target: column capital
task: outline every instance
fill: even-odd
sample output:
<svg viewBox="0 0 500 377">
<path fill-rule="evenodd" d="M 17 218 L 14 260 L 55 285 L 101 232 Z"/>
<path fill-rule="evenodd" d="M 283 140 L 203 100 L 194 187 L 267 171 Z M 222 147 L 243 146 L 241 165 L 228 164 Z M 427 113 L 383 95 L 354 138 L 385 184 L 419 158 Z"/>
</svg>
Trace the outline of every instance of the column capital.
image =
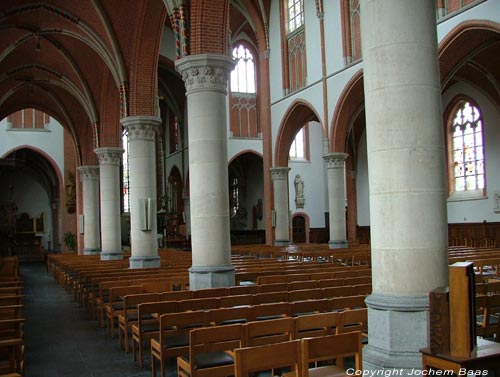
<svg viewBox="0 0 500 377">
<path fill-rule="evenodd" d="M 343 153 L 330 153 L 322 157 L 325 161 L 327 169 L 345 168 L 345 160 L 347 159 L 348 155 L 349 154 Z"/>
<path fill-rule="evenodd" d="M 123 127 L 126 129 L 128 138 L 129 141 L 134 140 L 147 140 L 154 141 L 157 129 L 161 126 L 161 118 L 153 116 L 131 116 L 120 119 L 120 121 Z"/>
<path fill-rule="evenodd" d="M 270 49 L 268 49 L 270 48 L 266 49 L 262 51 L 261 51 L 259 55 L 260 59 L 263 59 L 268 60 L 270 57 Z"/>
<path fill-rule="evenodd" d="M 286 167 L 272 167 L 274 168 L 270 168 L 271 178 L 273 180 L 287 180 L 288 178 L 288 174 L 291 169 L 292 168 Z"/>
<path fill-rule="evenodd" d="M 122 148 L 116 147 L 103 147 L 94 149 L 94 153 L 95 152 L 99 160 L 100 165 L 120 165 L 121 161 L 122 155 L 124 151 Z"/>
<path fill-rule="evenodd" d="M 87 165 L 85 166 L 81 166 L 76 169 L 79 171 L 81 181 L 88 180 L 99 180 L 99 166 L 95 166 Z"/>
<path fill-rule="evenodd" d="M 176 70 L 181 74 L 186 87 L 186 94 L 203 91 L 219 92 L 227 95 L 227 81 L 231 72 L 234 67 L 236 62 L 233 58 L 223 55 L 203 54 L 186 56 L 176 61 Z"/>
</svg>

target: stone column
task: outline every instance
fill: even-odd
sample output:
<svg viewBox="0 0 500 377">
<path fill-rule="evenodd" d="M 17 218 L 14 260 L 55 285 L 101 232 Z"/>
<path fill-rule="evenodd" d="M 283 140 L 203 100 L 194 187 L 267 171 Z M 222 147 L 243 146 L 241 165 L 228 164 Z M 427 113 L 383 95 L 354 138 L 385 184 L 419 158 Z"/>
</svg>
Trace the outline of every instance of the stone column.
<svg viewBox="0 0 500 377">
<path fill-rule="evenodd" d="M 99 208 L 99 166 L 80 166 L 78 170 L 80 174 L 80 179 L 82 183 L 83 215 L 84 248 L 83 253 L 85 255 L 92 255 L 101 253 L 100 244 L 100 231 Z"/>
<path fill-rule="evenodd" d="M 367 143 L 369 174 L 373 292 L 367 299 L 370 343 L 363 349 L 364 371 L 398 369 L 409 375 L 413 368 L 421 369 L 420 347 L 427 346 L 428 320 L 428 293 L 435 288 L 448 285 L 447 221 L 441 98 L 436 29 L 435 0 L 361 0 L 361 24 L 363 48 Z"/>
<path fill-rule="evenodd" d="M 128 152 L 130 192 L 130 219 L 131 231 L 130 235 L 131 249 L 130 268 L 160 267 L 160 258 L 158 254 L 157 229 L 156 176 L 156 149 L 155 142 L 156 132 L 161 123 L 161 118 L 149 116 L 133 116 L 122 119 L 121 122 L 127 133 L 128 139 Z"/>
<path fill-rule="evenodd" d="M 123 149 L 116 147 L 103 147 L 94 150 L 99 160 L 100 178 L 101 223 L 101 260 L 123 259 L 123 254 L 121 247 L 121 212 L 120 208 L 121 192 L 120 172 Z"/>
<path fill-rule="evenodd" d="M 227 155 L 227 81 L 235 62 L 227 56 L 202 54 L 188 56 L 176 61 L 176 68 L 182 75 L 186 87 L 189 135 L 190 206 L 191 214 L 192 256 L 193 264 L 190 270 L 190 288 L 195 289 L 235 285 L 234 268 L 231 264 L 230 226 L 229 219 L 229 197 Z"/>
<path fill-rule="evenodd" d="M 274 195 L 275 226 L 275 240 L 273 244 L 287 246 L 290 242 L 290 231 L 289 208 L 288 174 L 291 169 L 288 167 L 276 167 L 270 169 L 271 177 L 273 183 Z"/>
<path fill-rule="evenodd" d="M 329 247 L 333 249 L 336 248 L 344 248 L 348 246 L 348 243 L 346 238 L 345 187 L 345 160 L 347 159 L 348 155 L 344 153 L 332 153 L 324 156 L 325 163 L 327 170 L 329 214 L 329 235 L 330 233 Z"/>
</svg>

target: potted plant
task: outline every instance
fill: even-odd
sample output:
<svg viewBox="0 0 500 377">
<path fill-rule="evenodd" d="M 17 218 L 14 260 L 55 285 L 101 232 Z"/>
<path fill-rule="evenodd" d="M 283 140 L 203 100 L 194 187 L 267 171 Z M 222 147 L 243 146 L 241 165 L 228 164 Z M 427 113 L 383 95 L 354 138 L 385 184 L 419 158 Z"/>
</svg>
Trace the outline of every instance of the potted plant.
<svg viewBox="0 0 500 377">
<path fill-rule="evenodd" d="M 72 251 L 76 251 L 77 244 L 76 235 L 72 232 L 65 232 L 63 235 L 63 241 L 66 247 Z"/>
</svg>

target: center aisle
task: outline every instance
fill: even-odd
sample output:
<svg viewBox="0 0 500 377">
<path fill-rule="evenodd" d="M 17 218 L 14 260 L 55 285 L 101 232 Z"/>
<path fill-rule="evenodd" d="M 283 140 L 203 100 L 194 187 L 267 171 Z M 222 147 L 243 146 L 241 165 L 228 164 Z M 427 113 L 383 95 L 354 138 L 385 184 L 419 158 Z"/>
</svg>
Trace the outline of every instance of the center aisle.
<svg viewBox="0 0 500 377">
<path fill-rule="evenodd" d="M 20 270 L 24 280 L 24 317 L 26 321 L 24 329 L 25 343 L 25 377 L 151 377 L 151 371 L 149 365 L 149 350 L 145 349 L 148 364 L 143 370 L 133 360 L 131 353 L 127 354 L 119 348 L 118 339 L 107 336 L 104 329 L 100 328 L 96 320 L 88 320 L 82 308 L 73 299 L 72 295 L 65 291 L 46 270 L 44 263 L 21 264 Z M 167 377 L 172 377 L 177 375 L 173 365 L 168 370 Z"/>
</svg>

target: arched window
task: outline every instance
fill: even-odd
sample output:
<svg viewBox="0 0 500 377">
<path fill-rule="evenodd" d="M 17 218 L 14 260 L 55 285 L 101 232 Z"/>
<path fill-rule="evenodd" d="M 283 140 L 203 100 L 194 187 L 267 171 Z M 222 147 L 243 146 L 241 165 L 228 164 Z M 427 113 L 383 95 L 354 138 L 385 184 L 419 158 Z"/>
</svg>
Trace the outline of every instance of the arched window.
<svg viewBox="0 0 500 377">
<path fill-rule="evenodd" d="M 468 101 L 462 101 L 452 116 L 452 121 L 450 133 L 451 139 L 452 172 L 453 180 L 453 187 L 452 191 L 459 192 L 470 192 L 485 189 L 485 171 L 483 143 L 483 123 L 482 116 L 479 109 Z"/>
<path fill-rule="evenodd" d="M 123 157 L 122 172 L 123 182 L 122 180 L 123 200 L 123 212 L 130 212 L 130 208 L 129 185 L 129 166 L 128 161 L 129 163 L 128 156 L 129 158 L 128 149 L 128 140 L 127 133 L 124 129 L 122 136 L 122 146 L 124 150 Z"/>
<path fill-rule="evenodd" d="M 308 146 L 309 140 L 309 128 L 307 124 L 299 130 L 295 136 L 290 148 L 289 153 L 289 160 L 309 160 L 309 150 Z"/>
<path fill-rule="evenodd" d="M 253 56 L 249 49 L 240 44 L 240 45 L 233 49 L 233 56 L 237 61 L 236 67 L 234 69 L 231 73 L 231 92 L 248 93 L 256 93 L 255 84 L 255 65 Z"/>
</svg>

